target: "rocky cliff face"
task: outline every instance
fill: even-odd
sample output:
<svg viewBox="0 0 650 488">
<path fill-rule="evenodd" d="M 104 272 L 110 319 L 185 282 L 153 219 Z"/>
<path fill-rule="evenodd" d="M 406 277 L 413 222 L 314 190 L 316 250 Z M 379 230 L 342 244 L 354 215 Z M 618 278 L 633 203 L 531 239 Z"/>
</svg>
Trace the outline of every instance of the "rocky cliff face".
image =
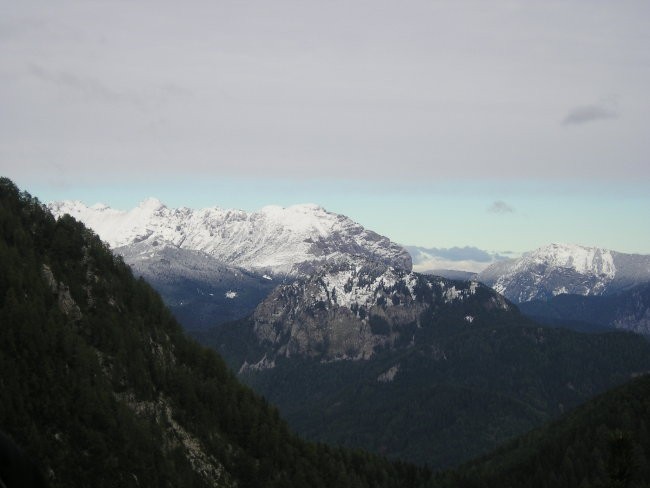
<svg viewBox="0 0 650 488">
<path fill-rule="evenodd" d="M 248 358 L 245 367 L 272 367 L 274 358 L 298 356 L 317 358 L 327 361 L 346 359 L 351 360 L 368 359 L 380 349 L 409 346 L 417 329 L 422 328 L 421 317 L 427 312 L 429 316 L 444 315 L 460 328 L 476 326 L 477 315 L 490 310 L 511 311 L 511 305 L 501 296 L 477 282 L 458 282 L 406 271 L 373 262 L 358 266 L 343 262 L 326 266 L 308 278 L 279 286 L 260 304 L 244 326 L 252 330 L 254 339 L 263 349 L 263 354 Z"/>
</svg>

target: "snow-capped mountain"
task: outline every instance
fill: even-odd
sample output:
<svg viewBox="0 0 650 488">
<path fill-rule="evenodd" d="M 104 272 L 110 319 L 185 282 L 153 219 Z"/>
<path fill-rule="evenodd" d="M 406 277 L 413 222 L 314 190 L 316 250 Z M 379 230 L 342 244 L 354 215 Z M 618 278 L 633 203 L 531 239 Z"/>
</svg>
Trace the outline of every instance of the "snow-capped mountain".
<svg viewBox="0 0 650 488">
<path fill-rule="evenodd" d="M 170 209 L 156 199 L 148 199 L 130 211 L 119 211 L 100 204 L 89 207 L 80 202 L 70 201 L 52 203 L 48 206 L 55 216 L 69 214 L 90 227 L 130 265 L 136 274 L 144 277 L 159 291 L 178 319 L 188 328 L 204 328 L 246 316 L 285 278 L 291 279 L 312 274 L 325 262 L 348 263 L 358 267 L 374 261 L 409 272 L 412 267 L 408 252 L 388 239 L 364 228 L 347 217 L 329 212 L 315 205 L 298 205 L 287 208 L 268 206 L 254 213 L 216 208 L 193 210 L 188 208 Z"/>
<path fill-rule="evenodd" d="M 89 207 L 78 201 L 55 202 L 48 206 L 56 217 L 68 213 L 90 227 L 113 248 L 122 248 L 138 243 L 145 243 L 153 250 L 162 243 L 182 249 L 203 252 L 223 263 L 263 274 L 297 275 L 315 263 L 328 260 L 364 261 L 370 259 L 410 271 L 412 263 L 408 252 L 388 239 L 364 228 L 347 217 L 327 211 L 321 207 L 311 204 L 297 205 L 289 207 L 267 206 L 256 212 L 249 213 L 239 210 L 222 209 L 217 207 L 194 210 L 187 208 L 171 209 L 155 199 L 147 199 L 131 211 L 121 211 L 99 204 Z"/>
<path fill-rule="evenodd" d="M 520 258 L 500 261 L 493 264 L 477 275 L 478 280 L 490 286 L 511 300 L 519 303 L 534 300 L 544 300 L 561 294 L 592 295 L 605 295 L 615 293 L 641 283 L 650 281 L 650 255 L 641 255 L 627 254 L 599 248 L 565 244 L 552 244 L 525 254 Z"/>
</svg>

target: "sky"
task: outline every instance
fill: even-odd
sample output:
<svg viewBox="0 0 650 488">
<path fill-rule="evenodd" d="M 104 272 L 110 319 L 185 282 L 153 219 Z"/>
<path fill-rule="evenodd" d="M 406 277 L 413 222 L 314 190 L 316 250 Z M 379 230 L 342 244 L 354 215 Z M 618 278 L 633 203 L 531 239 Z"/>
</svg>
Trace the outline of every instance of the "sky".
<svg viewBox="0 0 650 488">
<path fill-rule="evenodd" d="M 256 209 L 269 204 L 315 203 L 350 217 L 400 243 L 439 248 L 472 246 L 496 253 L 519 253 L 556 241 L 650 254 L 650 1 L 364 1 L 150 1 L 0 1 L 0 172 L 43 201 L 74 199 L 126 209 L 153 195 L 170 206 Z"/>
</svg>

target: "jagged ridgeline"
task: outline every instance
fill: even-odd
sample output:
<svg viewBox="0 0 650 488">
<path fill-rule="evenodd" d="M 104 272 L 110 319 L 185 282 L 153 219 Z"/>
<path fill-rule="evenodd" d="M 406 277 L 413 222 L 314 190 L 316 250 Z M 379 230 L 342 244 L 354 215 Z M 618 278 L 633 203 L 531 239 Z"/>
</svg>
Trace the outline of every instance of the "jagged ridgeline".
<svg viewBox="0 0 650 488">
<path fill-rule="evenodd" d="M 88 229 L 67 215 L 56 221 L 38 200 L 20 191 L 5 177 L 0 182 L 0 428 L 30 455 L 53 487 L 234 486 L 322 487 L 329 486 L 422 486 L 430 483 L 429 471 L 373 456 L 303 442 L 291 433 L 274 408 L 237 381 L 217 355 L 187 339 L 157 294 L 142 280 L 134 279 L 129 268 Z"/>
</svg>

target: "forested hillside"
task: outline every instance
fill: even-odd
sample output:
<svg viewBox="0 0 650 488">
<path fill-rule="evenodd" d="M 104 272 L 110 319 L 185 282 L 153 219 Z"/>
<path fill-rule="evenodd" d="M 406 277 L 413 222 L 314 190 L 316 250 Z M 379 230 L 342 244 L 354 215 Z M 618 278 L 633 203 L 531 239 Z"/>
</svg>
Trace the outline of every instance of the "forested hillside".
<svg viewBox="0 0 650 488">
<path fill-rule="evenodd" d="M 506 441 L 544 424 L 608 389 L 630 380 L 633 376 L 650 370 L 650 344 L 643 338 L 631 333 L 582 334 L 566 330 L 505 323 L 501 321 L 484 328 L 447 331 L 426 340 L 415 337 L 414 344 L 399 350 L 383 350 L 368 360 L 323 362 L 309 358 L 295 357 L 276 359 L 273 367 L 241 368 L 231 355 L 228 359 L 240 373 L 239 377 L 280 409 L 282 415 L 297 432 L 311 439 L 365 449 L 440 469 L 452 467 L 495 449 Z M 239 321 L 241 343 L 224 334 L 234 332 L 224 327 L 216 337 L 204 334 L 203 340 L 232 354 L 248 352 L 244 325 Z"/>
<path fill-rule="evenodd" d="M 303 442 L 290 432 L 276 409 L 236 380 L 216 354 L 187 339 L 157 294 L 143 281 L 134 279 L 129 268 L 90 231 L 67 215 L 56 221 L 37 199 L 19 191 L 10 180 L 0 179 L 0 428 L 33 458 L 52 487 L 205 486 L 313 486 L 423 486 L 431 477 L 426 470 L 359 453 Z"/>
<path fill-rule="evenodd" d="M 650 416 L 650 376 L 646 375 L 591 401 L 555 422 L 519 438 L 488 456 L 465 466 L 456 473 L 441 476 L 442 485 L 450 487 L 487 488 L 531 487 L 530 488 L 650 487 L 650 431 L 648 423 Z"/>
</svg>

